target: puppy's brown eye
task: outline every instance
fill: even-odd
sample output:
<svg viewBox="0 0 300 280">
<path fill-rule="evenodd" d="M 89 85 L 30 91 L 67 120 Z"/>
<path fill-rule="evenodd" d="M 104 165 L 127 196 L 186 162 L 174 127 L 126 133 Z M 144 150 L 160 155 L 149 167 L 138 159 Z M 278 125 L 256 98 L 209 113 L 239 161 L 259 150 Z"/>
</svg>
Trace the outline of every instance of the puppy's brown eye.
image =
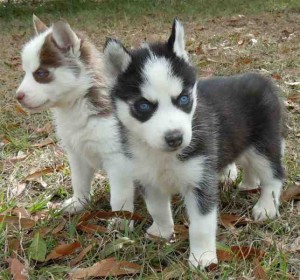
<svg viewBox="0 0 300 280">
<path fill-rule="evenodd" d="M 49 75 L 49 71 L 45 69 L 37 69 L 39 70 L 35 71 L 34 75 L 38 78 L 42 79 L 48 77 Z"/>
<path fill-rule="evenodd" d="M 39 83 L 48 83 L 52 81 L 53 80 L 53 76 L 51 74 L 48 70 L 43 68 L 40 68 L 36 70 L 33 74 L 34 79 Z"/>
</svg>

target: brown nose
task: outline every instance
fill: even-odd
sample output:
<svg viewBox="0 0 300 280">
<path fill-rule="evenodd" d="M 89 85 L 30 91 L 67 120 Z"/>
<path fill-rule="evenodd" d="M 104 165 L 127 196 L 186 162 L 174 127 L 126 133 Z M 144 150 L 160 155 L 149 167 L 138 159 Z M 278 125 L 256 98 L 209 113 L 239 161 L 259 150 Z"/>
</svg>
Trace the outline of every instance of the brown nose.
<svg viewBox="0 0 300 280">
<path fill-rule="evenodd" d="M 25 93 L 22 91 L 21 91 L 17 93 L 17 97 L 18 101 L 22 101 L 25 96 Z"/>
</svg>

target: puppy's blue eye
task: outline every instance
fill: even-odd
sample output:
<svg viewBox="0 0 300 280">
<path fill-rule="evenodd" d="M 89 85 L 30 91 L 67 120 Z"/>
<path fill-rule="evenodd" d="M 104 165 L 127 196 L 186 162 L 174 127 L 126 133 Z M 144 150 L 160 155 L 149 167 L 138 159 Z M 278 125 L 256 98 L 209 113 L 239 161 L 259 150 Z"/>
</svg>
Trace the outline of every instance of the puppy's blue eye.
<svg viewBox="0 0 300 280">
<path fill-rule="evenodd" d="M 134 104 L 134 106 L 136 110 L 137 111 L 142 113 L 146 113 L 151 111 L 153 106 L 152 105 L 151 103 L 146 100 L 143 99 L 138 101 Z"/>
<path fill-rule="evenodd" d="M 184 95 L 180 96 L 180 97 L 178 101 L 179 105 L 182 106 L 189 104 L 190 100 L 190 97 L 187 95 Z"/>
<path fill-rule="evenodd" d="M 138 107 L 140 111 L 141 111 L 145 112 L 150 110 L 150 107 L 148 103 L 140 103 Z"/>
</svg>

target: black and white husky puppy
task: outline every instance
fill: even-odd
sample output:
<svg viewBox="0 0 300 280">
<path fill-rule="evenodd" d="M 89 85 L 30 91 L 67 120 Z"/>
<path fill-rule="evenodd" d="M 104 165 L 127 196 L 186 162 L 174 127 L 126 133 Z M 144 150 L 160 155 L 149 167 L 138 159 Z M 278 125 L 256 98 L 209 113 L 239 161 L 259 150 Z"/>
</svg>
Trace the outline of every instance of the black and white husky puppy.
<svg viewBox="0 0 300 280">
<path fill-rule="evenodd" d="M 191 265 L 204 267 L 217 261 L 216 248 L 217 215 L 218 203 L 218 176 L 221 170 L 235 161 L 241 161 L 245 169 L 244 184 L 256 184 L 260 181 L 261 195 L 253 210 L 253 215 L 256 220 L 263 220 L 276 217 L 283 178 L 282 153 L 282 114 L 281 103 L 277 95 L 277 90 L 269 80 L 256 74 L 250 74 L 225 78 L 216 78 L 197 82 L 195 70 L 189 62 L 184 40 L 184 30 L 179 21 L 175 20 L 170 37 L 166 43 L 149 44 L 140 49 L 129 51 L 118 41 L 111 39 L 107 40 L 104 52 L 105 60 L 112 79 L 112 94 L 123 137 L 124 151 L 134 164 L 134 176 L 143 186 L 148 210 L 154 221 L 148 230 L 149 234 L 170 238 L 174 230 L 170 201 L 170 195 L 180 193 L 184 198 L 190 222 L 189 232 L 190 242 L 190 254 L 189 261 Z"/>
<path fill-rule="evenodd" d="M 77 212 L 82 210 L 85 204 L 89 201 L 91 181 L 95 170 L 102 168 L 107 172 L 109 178 L 111 191 L 111 206 L 113 210 L 124 210 L 133 211 L 133 197 L 134 191 L 129 162 L 122 152 L 121 138 L 119 137 L 118 122 L 112 110 L 111 98 L 108 94 L 107 83 L 102 56 L 90 42 L 82 38 L 70 28 L 69 24 L 61 21 L 55 23 L 49 28 L 37 17 L 33 15 L 33 21 L 36 34 L 24 47 L 22 51 L 22 64 L 25 74 L 22 82 L 17 91 L 17 99 L 23 106 L 33 112 L 51 109 L 56 127 L 56 132 L 62 143 L 67 153 L 71 169 L 73 196 L 62 204 L 65 211 L 72 212 Z"/>
</svg>

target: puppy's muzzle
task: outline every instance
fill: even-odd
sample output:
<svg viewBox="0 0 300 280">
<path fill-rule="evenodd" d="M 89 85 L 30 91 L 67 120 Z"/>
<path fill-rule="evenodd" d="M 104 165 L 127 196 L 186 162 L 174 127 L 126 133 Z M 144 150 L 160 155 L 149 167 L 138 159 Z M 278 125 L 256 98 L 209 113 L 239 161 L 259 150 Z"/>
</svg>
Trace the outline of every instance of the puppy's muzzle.
<svg viewBox="0 0 300 280">
<path fill-rule="evenodd" d="M 183 133 L 181 131 L 177 130 L 173 130 L 168 132 L 165 134 L 165 140 L 167 144 L 169 147 L 174 149 L 180 147 L 183 141 Z"/>
</svg>

